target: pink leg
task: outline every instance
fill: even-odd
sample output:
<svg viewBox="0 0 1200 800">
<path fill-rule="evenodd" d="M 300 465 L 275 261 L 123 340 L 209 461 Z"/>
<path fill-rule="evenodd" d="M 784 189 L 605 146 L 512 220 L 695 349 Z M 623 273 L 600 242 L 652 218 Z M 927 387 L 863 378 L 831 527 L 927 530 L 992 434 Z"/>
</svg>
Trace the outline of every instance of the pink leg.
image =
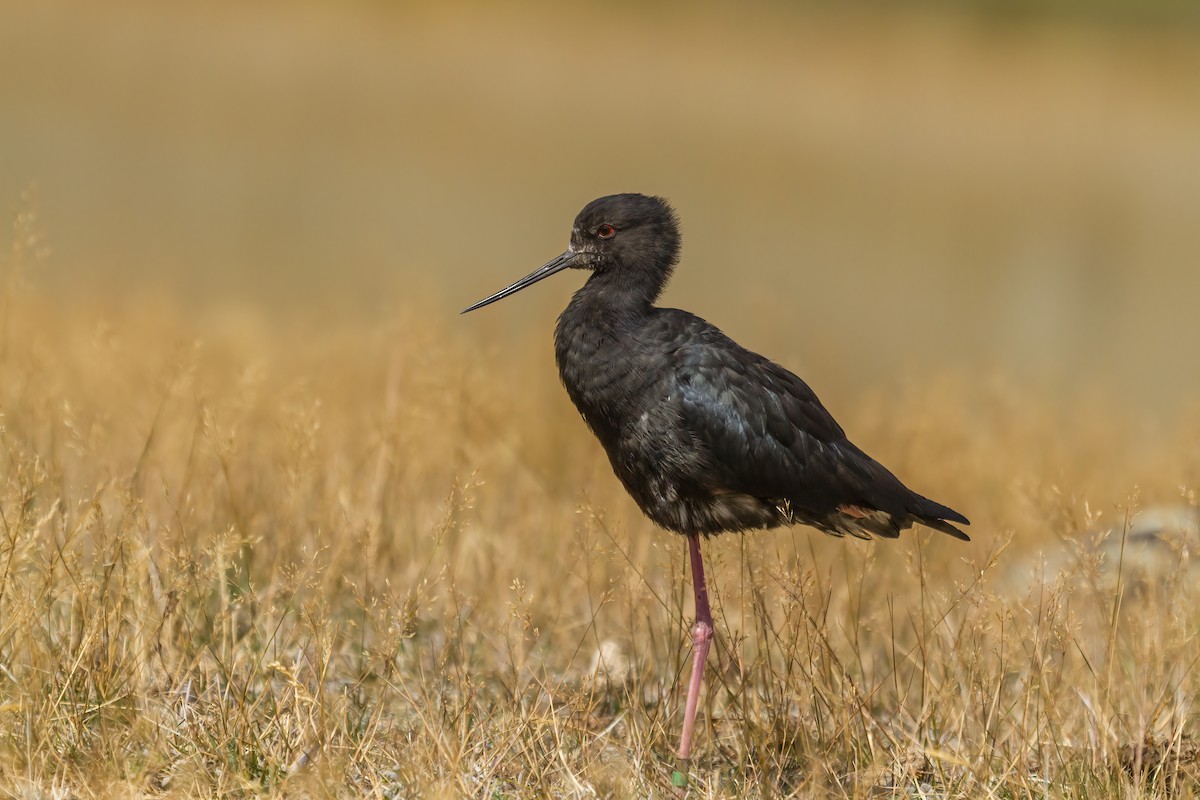
<svg viewBox="0 0 1200 800">
<path fill-rule="evenodd" d="M 678 754 L 680 760 L 687 760 L 690 756 L 694 726 L 702 680 L 709 648 L 714 634 L 714 629 L 709 605 L 698 535 L 688 535 L 688 543 L 695 597 L 695 622 L 692 630 L 693 668 L 690 678 L 686 703 L 684 724 Z"/>
</svg>

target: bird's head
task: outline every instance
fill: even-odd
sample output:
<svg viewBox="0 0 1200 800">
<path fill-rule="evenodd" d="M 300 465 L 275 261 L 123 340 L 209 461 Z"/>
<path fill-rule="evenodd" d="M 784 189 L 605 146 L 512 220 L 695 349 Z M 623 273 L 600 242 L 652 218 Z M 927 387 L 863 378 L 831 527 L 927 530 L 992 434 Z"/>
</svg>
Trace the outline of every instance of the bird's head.
<svg viewBox="0 0 1200 800">
<path fill-rule="evenodd" d="M 651 301 L 655 298 L 669 277 L 678 258 L 680 246 L 679 225 L 673 210 L 663 198 L 637 194 L 618 194 L 599 198 L 586 205 L 578 214 L 573 225 L 568 249 L 559 256 L 515 283 L 464 309 L 465 313 L 495 302 L 558 272 L 570 268 L 589 270 L 648 288 Z"/>
<path fill-rule="evenodd" d="M 568 253 L 578 254 L 574 266 L 598 271 L 611 270 L 626 271 L 632 269 L 668 272 L 677 261 L 680 244 L 679 227 L 673 209 L 661 198 L 638 194 L 618 194 L 600 198 L 589 203 L 577 216 L 573 225 Z"/>
</svg>

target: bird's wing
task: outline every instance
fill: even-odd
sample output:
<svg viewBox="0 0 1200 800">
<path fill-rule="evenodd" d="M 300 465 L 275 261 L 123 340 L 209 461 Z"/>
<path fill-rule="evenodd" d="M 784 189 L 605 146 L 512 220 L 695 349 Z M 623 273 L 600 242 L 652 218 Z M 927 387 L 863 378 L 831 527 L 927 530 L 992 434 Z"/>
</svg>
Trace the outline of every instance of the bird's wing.
<svg viewBox="0 0 1200 800">
<path fill-rule="evenodd" d="M 908 491 L 893 475 L 847 440 L 843 431 L 807 385 L 790 371 L 737 345 L 720 333 L 677 350 L 675 364 L 681 417 L 699 447 L 707 453 L 711 488 L 786 500 L 807 511 L 824 514 L 844 504 L 861 504 L 890 513 L 904 513 Z"/>
</svg>

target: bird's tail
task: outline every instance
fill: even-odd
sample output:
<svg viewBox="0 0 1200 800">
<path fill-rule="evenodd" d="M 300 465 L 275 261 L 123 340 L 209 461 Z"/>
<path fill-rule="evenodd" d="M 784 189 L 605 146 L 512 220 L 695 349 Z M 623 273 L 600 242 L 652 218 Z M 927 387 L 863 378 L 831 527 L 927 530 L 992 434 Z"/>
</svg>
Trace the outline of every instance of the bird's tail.
<svg viewBox="0 0 1200 800">
<path fill-rule="evenodd" d="M 962 541 L 970 541 L 970 537 L 965 533 L 950 523 L 955 522 L 968 526 L 971 522 L 961 514 L 948 507 L 914 493 L 917 502 L 910 504 L 908 509 L 911 517 L 914 521 L 927 527 L 940 531 Z"/>
<path fill-rule="evenodd" d="M 863 505 L 845 504 L 822 516 L 813 516 L 794 514 L 793 521 L 810 524 L 834 536 L 850 535 L 856 538 L 869 539 L 873 537 L 897 538 L 901 531 L 918 524 L 940 531 L 962 541 L 970 541 L 970 537 L 949 522 L 954 522 L 969 525 L 969 520 L 954 510 L 911 492 L 911 498 L 903 505 L 903 510 L 885 511 Z"/>
</svg>

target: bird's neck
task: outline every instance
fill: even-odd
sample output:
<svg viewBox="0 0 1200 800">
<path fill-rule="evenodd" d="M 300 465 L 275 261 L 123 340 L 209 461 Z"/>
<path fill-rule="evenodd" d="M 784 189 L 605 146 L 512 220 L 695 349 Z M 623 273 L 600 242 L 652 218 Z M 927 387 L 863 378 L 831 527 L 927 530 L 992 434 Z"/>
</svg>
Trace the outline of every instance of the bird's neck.
<svg viewBox="0 0 1200 800">
<path fill-rule="evenodd" d="M 592 273 L 585 285 L 577 291 L 571 302 L 571 306 L 577 306 L 579 310 L 597 316 L 612 316 L 636 319 L 649 314 L 663 287 L 663 280 L 648 271 L 630 270 L 605 270 Z"/>
<path fill-rule="evenodd" d="M 570 397 L 591 429 L 606 443 L 613 433 L 609 428 L 624 410 L 633 406 L 627 401 L 639 382 L 638 363 L 630 356 L 639 351 L 641 332 L 654 313 L 653 301 L 658 293 L 645 287 L 616 280 L 611 273 L 594 273 L 575 294 L 559 318 L 555 333 L 555 353 L 561 379 Z"/>
<path fill-rule="evenodd" d="M 661 281 L 639 280 L 650 277 L 632 272 L 598 271 L 577 291 L 559 318 L 555 333 L 556 357 L 564 383 L 582 412 L 587 399 L 581 392 L 599 380 L 610 389 L 619 381 L 621 370 L 628 370 L 627 355 L 654 312 L 654 303 L 661 289 Z M 597 370 L 598 365 L 609 363 L 612 369 Z"/>
</svg>

